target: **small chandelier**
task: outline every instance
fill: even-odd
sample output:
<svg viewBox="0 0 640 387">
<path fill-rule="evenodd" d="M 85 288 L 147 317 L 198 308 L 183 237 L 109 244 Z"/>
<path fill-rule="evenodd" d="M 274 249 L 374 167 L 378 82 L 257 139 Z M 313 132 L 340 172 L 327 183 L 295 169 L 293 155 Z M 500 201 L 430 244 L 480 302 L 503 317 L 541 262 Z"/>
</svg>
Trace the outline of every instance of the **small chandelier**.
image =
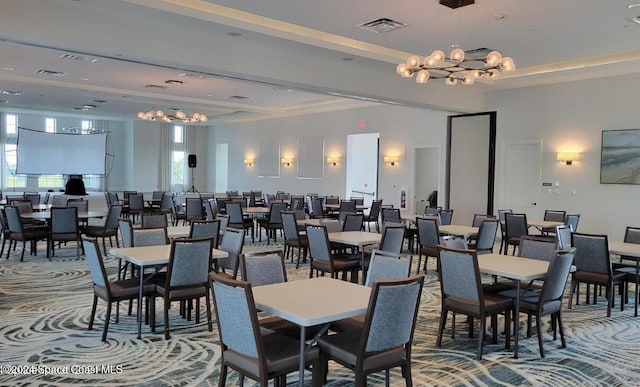
<svg viewBox="0 0 640 387">
<path fill-rule="evenodd" d="M 139 119 L 146 120 L 155 121 L 156 119 L 160 119 L 168 122 L 177 121 L 181 121 L 185 123 L 192 123 L 207 122 L 207 117 L 206 115 L 195 112 L 190 116 L 187 116 L 182 110 L 178 110 L 173 114 L 166 114 L 161 110 L 155 110 L 157 111 L 139 112 L 137 115 Z"/>
<path fill-rule="evenodd" d="M 465 51 L 460 48 L 454 48 L 447 58 L 442 50 L 435 50 L 423 60 L 418 56 L 414 55 L 409 56 L 406 63 L 399 63 L 396 68 L 396 73 L 404 78 L 411 78 L 416 73 L 416 83 L 422 84 L 427 83 L 429 79 L 444 79 L 446 85 L 456 85 L 460 80 L 463 85 L 472 85 L 476 79 L 485 78 L 491 80 L 498 79 L 501 72 L 511 72 L 515 71 L 515 63 L 511 57 L 503 57 L 499 51 L 492 51 L 483 57 L 465 58 Z"/>
</svg>

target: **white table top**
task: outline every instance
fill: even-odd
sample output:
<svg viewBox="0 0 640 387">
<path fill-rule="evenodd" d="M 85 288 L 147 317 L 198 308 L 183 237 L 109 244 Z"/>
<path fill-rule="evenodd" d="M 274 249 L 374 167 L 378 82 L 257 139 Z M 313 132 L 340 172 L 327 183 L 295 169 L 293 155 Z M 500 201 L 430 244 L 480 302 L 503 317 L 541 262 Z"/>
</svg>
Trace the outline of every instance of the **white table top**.
<svg viewBox="0 0 640 387">
<path fill-rule="evenodd" d="M 325 207 L 326 209 L 337 210 L 340 208 L 340 204 L 325 204 Z M 357 205 L 355 206 L 356 210 L 362 210 L 370 208 L 368 207 L 370 206 L 362 205 Z"/>
<path fill-rule="evenodd" d="M 255 287 L 252 288 L 255 303 L 257 308 L 276 316 L 283 318 L 300 326 L 306 327 L 330 322 L 362 314 L 367 311 L 371 289 L 365 286 L 326 277 L 313 278 Z"/>
<path fill-rule="evenodd" d="M 610 240 L 608 241 L 609 247 L 609 251 L 613 254 L 624 255 L 629 257 L 640 258 L 640 244 L 632 243 L 627 243 L 620 241 Z"/>
<path fill-rule="evenodd" d="M 169 261 L 171 250 L 171 245 L 167 244 L 168 245 L 160 245 L 139 247 L 119 248 L 112 248 L 109 253 L 111 255 L 117 258 L 123 259 L 133 264 L 141 267 L 167 264 Z M 215 259 L 228 257 L 228 253 L 222 250 L 214 249 L 212 251 L 212 257 Z"/>
<path fill-rule="evenodd" d="M 480 228 L 471 226 L 457 225 L 441 225 L 439 228 L 440 235 L 441 234 L 458 236 L 462 236 L 466 238 L 472 235 L 477 235 Z"/>
<path fill-rule="evenodd" d="M 328 235 L 330 241 L 333 242 L 340 243 L 352 246 L 356 246 L 361 247 L 368 245 L 380 243 L 382 235 L 377 233 L 366 232 L 358 231 L 346 231 L 344 232 L 329 232 Z"/>
<path fill-rule="evenodd" d="M 496 275 L 501 277 L 523 281 L 529 281 L 542 278 L 546 275 L 549 263 L 548 261 L 491 253 L 493 254 L 486 254 L 478 255 L 478 261 L 480 272 L 487 274 Z"/>
<path fill-rule="evenodd" d="M 270 210 L 268 207 L 246 207 L 242 209 L 244 215 L 245 214 L 268 214 Z"/>
<path fill-rule="evenodd" d="M 311 219 L 301 219 L 296 221 L 298 226 L 304 226 L 308 225 L 317 226 L 323 225 L 322 224 L 323 219 L 317 218 L 313 218 Z"/>
<path fill-rule="evenodd" d="M 555 221 L 535 220 L 529 220 L 528 218 L 527 223 L 528 227 L 545 228 L 555 227 L 555 226 L 564 224 L 563 222 Z"/>
</svg>

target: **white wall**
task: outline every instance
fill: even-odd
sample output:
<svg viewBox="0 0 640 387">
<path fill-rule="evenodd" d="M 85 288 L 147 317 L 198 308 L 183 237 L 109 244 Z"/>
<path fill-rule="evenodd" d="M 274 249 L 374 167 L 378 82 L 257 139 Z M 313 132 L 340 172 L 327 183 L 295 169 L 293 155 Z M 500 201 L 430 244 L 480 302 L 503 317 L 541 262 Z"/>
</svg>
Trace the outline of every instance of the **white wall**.
<svg viewBox="0 0 640 387">
<path fill-rule="evenodd" d="M 345 191 L 345 166 L 346 138 L 347 134 L 380 132 L 380 154 L 401 154 L 401 160 L 394 167 L 381 162 L 379 181 L 379 196 L 384 199 L 384 204 L 400 205 L 400 188 L 409 188 L 413 193 L 414 165 L 414 147 L 445 146 L 447 112 L 382 105 L 374 107 L 301 116 L 249 123 L 217 126 L 213 129 L 214 134 L 210 139 L 209 149 L 215 149 L 216 143 L 229 143 L 229 189 L 244 191 L 261 188 L 263 192 L 273 192 L 282 190 L 297 194 L 316 192 L 322 195 L 331 194 L 342 196 Z M 341 163 L 335 167 L 326 165 L 324 179 L 297 179 L 294 168 L 281 168 L 280 178 L 263 178 L 256 176 L 257 167 L 246 167 L 243 163 L 244 157 L 255 157 L 257 165 L 260 161 L 258 155 L 258 146 L 261 138 L 280 138 L 281 152 L 297 152 L 297 137 L 324 135 L 326 155 L 341 155 Z M 413 200 L 409 200 L 409 211 L 413 211 Z M 366 123 L 364 128 L 359 127 L 360 122 Z M 441 165 L 445 165 L 443 151 Z M 440 189 L 445 189 L 443 180 Z"/>
<path fill-rule="evenodd" d="M 637 86 L 640 82 L 640 75 L 633 75 L 589 80 L 553 85 L 489 93 L 485 101 L 488 110 L 497 110 L 497 148 L 496 162 L 498 173 L 503 159 L 500 151 L 504 142 L 521 140 L 542 139 L 542 161 L 541 174 L 543 182 L 559 182 L 560 194 L 550 194 L 541 186 L 541 198 L 538 208 L 541 217 L 545 209 L 563 209 L 571 213 L 581 213 L 578 231 L 594 233 L 607 233 L 612 239 L 622 239 L 625 227 L 629 225 L 640 226 L 640 208 L 637 203 L 640 196 L 640 185 L 603 185 L 599 183 L 601 141 L 601 131 L 612 129 L 640 129 L 640 95 L 637 91 Z M 556 161 L 556 152 L 574 150 L 582 152 L 581 160 L 568 166 Z M 496 208 L 501 208 L 505 200 L 500 195 L 501 175 L 496 173 Z M 576 194 L 571 196 L 571 190 L 575 190 Z"/>
</svg>

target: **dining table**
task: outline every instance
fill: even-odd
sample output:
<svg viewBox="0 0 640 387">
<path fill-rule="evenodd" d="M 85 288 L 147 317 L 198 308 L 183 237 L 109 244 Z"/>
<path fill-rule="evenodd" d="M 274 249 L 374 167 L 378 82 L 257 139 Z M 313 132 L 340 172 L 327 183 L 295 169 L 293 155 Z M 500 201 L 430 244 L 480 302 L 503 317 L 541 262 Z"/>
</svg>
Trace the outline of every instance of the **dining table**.
<svg viewBox="0 0 640 387">
<path fill-rule="evenodd" d="M 366 277 L 365 254 L 364 247 L 370 245 L 379 244 L 383 235 L 376 233 L 361 231 L 343 231 L 341 232 L 329 232 L 328 237 L 330 242 L 339 243 L 349 246 L 355 247 L 359 250 L 362 270 L 362 276 L 361 283 L 364 284 Z"/>
<path fill-rule="evenodd" d="M 479 231 L 479 227 L 460 225 L 456 225 L 450 224 L 452 225 L 442 225 L 438 226 L 439 232 L 442 235 L 449 235 L 463 238 L 467 240 L 472 236 L 476 236 Z"/>
<path fill-rule="evenodd" d="M 141 339 L 142 315 L 142 306 L 144 283 L 144 272 L 145 268 L 163 266 L 169 263 L 171 252 L 171 244 L 160 245 L 122 248 L 110 248 L 109 255 L 126 261 L 139 267 L 140 279 L 138 299 L 138 319 L 137 338 Z M 228 252 L 214 248 L 212 251 L 212 259 L 228 258 Z"/>
<path fill-rule="evenodd" d="M 300 334 L 299 377 L 298 382 L 299 386 L 304 386 L 305 354 L 307 347 L 307 328 L 318 325 L 325 325 L 319 334 L 325 333 L 332 322 L 366 313 L 368 307 L 371 289 L 362 285 L 327 277 L 312 278 L 253 287 L 252 291 L 256 308 L 263 311 L 291 322 L 299 326 Z"/>
<path fill-rule="evenodd" d="M 514 280 L 516 284 L 516 296 L 514 308 L 515 312 L 514 321 L 514 358 L 518 359 L 519 325 L 519 316 L 521 285 L 522 281 L 530 281 L 540 279 L 545 277 L 547 273 L 549 261 L 493 253 L 478 255 L 478 260 L 479 272 Z"/>
<path fill-rule="evenodd" d="M 640 244 L 635 243 L 631 243 L 613 240 L 608 240 L 609 252 L 616 255 L 625 256 L 625 259 L 635 260 L 635 292 L 634 313 L 634 317 L 637 317 L 638 313 L 639 288 L 640 264 Z"/>
</svg>

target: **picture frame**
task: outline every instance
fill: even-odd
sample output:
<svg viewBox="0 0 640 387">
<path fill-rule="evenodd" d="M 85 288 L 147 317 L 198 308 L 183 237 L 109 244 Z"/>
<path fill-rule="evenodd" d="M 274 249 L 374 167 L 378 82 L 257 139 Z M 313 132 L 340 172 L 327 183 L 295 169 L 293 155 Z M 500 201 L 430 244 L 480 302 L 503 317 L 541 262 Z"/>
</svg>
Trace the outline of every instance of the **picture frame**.
<svg viewBox="0 0 640 387">
<path fill-rule="evenodd" d="M 602 131 L 601 155 L 600 184 L 625 184 L 640 185 L 640 129 L 625 129 L 623 130 L 606 130 Z"/>
</svg>

